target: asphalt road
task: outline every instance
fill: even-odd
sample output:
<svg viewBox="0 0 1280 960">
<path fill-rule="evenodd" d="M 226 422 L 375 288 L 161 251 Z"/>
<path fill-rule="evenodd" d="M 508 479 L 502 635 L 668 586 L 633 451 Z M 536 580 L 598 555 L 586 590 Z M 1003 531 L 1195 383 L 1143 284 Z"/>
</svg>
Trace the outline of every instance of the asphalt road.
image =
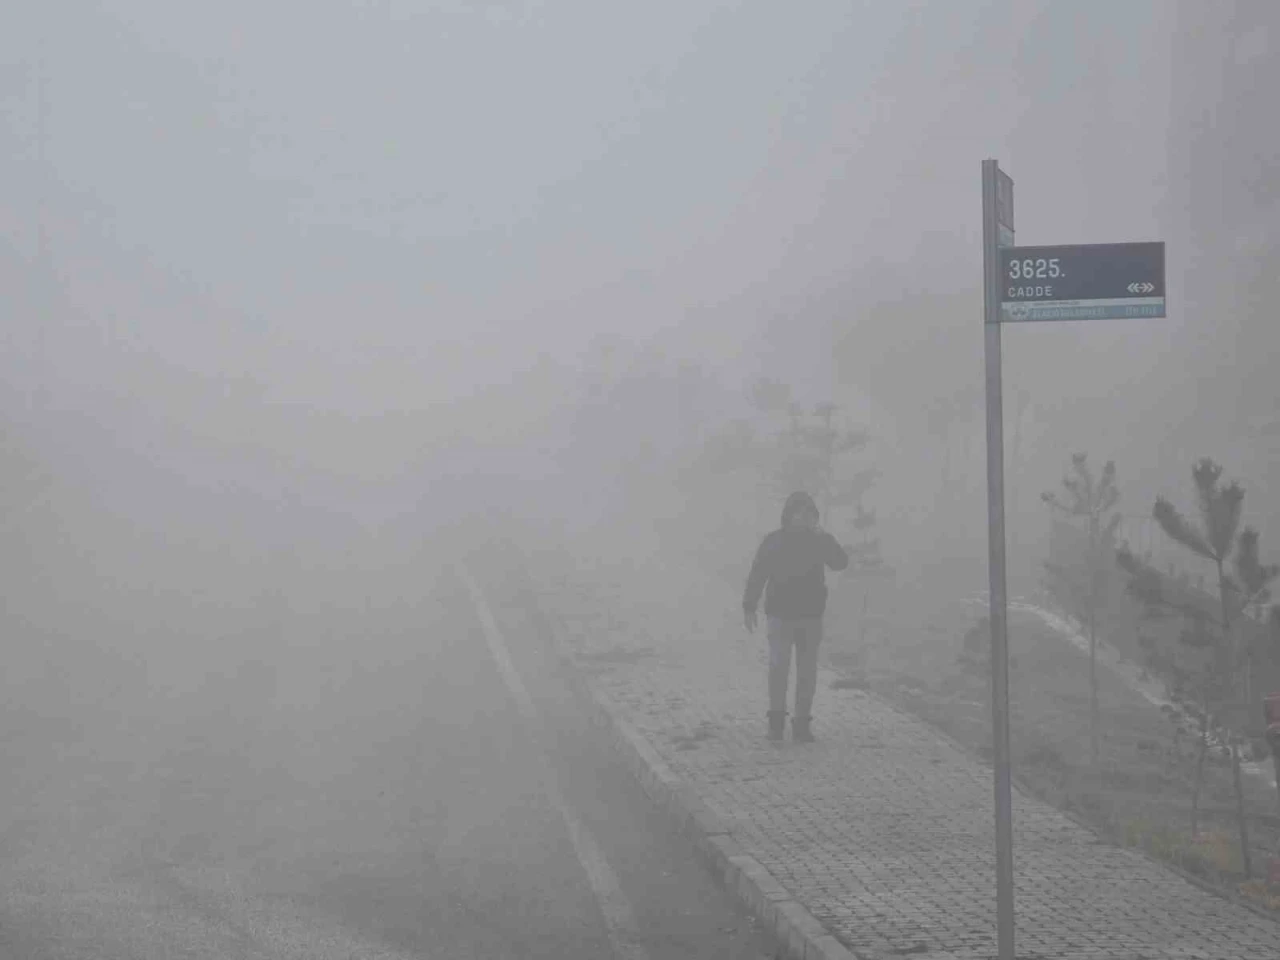
<svg viewBox="0 0 1280 960">
<path fill-rule="evenodd" d="M 340 550 L 314 552 L 259 621 L 280 631 L 180 683 L 181 656 L 170 654 L 165 676 L 140 691 L 132 674 L 115 684 L 122 692 L 82 708 L 30 700 L 0 707 L 0 958 L 147 960 L 151 958 L 614 958 L 759 958 L 770 955 L 768 943 L 641 791 L 565 684 L 529 598 L 506 572 L 482 562 L 470 566 L 483 596 L 479 603 L 445 558 L 388 531 L 367 532 Z"/>
</svg>

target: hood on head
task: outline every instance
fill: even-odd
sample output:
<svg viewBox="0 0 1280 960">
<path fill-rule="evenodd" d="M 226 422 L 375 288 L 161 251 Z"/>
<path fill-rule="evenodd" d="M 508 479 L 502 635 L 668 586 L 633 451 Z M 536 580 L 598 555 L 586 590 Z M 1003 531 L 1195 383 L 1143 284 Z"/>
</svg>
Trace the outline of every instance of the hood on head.
<svg viewBox="0 0 1280 960">
<path fill-rule="evenodd" d="M 782 509 L 780 526 L 785 527 L 795 513 L 806 510 L 810 511 L 815 514 L 819 512 L 813 499 L 807 492 L 797 491 L 789 495 Z"/>
</svg>

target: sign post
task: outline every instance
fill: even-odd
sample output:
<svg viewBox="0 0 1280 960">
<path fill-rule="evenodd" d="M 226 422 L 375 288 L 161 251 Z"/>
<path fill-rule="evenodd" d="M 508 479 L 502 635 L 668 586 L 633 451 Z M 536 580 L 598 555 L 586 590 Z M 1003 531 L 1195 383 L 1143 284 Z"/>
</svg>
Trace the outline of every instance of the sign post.
<svg viewBox="0 0 1280 960">
<path fill-rule="evenodd" d="M 994 768 L 998 960 L 1015 960 L 1012 848 L 1012 802 L 1009 721 L 1008 658 L 1004 492 L 1001 326 L 1001 250 L 1012 246 L 1014 233 L 1011 179 L 1000 171 L 996 160 L 983 161 L 984 327 L 989 538 L 989 611 L 991 630 L 991 674 Z"/>
<path fill-rule="evenodd" d="M 1008 322 L 1165 317 L 1165 248 L 1161 242 L 1038 247 L 1014 246 L 1013 182 L 990 158 L 982 166 L 984 270 L 984 338 L 989 534 L 989 589 L 997 883 L 998 960 L 1015 960 L 1012 849 L 1012 824 L 1003 437 L 1001 325 Z M 1280 731 L 1280 698 L 1276 698 L 1276 729 Z"/>
</svg>

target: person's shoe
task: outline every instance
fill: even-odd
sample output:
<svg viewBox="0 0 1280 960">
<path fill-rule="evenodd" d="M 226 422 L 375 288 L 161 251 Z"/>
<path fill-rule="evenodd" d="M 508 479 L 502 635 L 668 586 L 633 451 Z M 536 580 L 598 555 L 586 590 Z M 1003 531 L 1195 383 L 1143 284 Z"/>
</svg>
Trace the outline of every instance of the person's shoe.
<svg viewBox="0 0 1280 960">
<path fill-rule="evenodd" d="M 768 711 L 768 739 L 772 741 L 780 741 L 784 739 L 785 729 L 785 723 L 786 711 Z"/>
<path fill-rule="evenodd" d="M 805 717 L 794 717 L 792 723 L 793 741 L 798 742 L 809 743 L 816 742 L 810 728 L 811 718 Z"/>
</svg>

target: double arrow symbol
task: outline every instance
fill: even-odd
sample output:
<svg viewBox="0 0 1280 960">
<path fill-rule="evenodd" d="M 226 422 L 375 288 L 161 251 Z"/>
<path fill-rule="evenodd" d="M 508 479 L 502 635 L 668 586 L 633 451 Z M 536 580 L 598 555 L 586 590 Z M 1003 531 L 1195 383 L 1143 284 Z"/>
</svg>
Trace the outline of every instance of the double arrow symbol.
<svg viewBox="0 0 1280 960">
<path fill-rule="evenodd" d="M 1148 282 L 1135 282 L 1128 285 L 1127 289 L 1131 293 L 1151 293 L 1155 288 L 1155 284 Z"/>
</svg>

